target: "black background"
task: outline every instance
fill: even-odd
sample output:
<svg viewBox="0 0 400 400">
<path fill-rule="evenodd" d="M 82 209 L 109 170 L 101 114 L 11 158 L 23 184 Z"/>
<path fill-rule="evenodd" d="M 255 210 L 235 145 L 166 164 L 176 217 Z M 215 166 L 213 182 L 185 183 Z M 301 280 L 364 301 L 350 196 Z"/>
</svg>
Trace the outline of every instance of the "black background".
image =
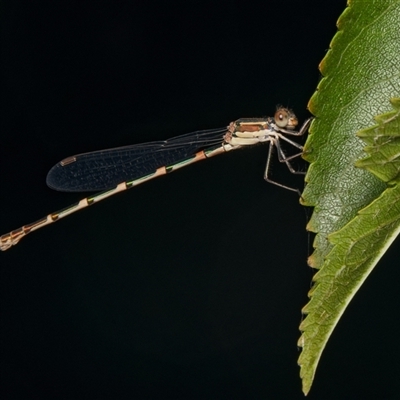
<svg viewBox="0 0 400 400">
<path fill-rule="evenodd" d="M 130 398 L 163 399 L 302 399 L 297 358 L 298 327 L 313 273 L 305 262 L 309 253 L 308 236 L 304 229 L 307 217 L 295 194 L 263 182 L 266 146 L 234 152 L 197 164 L 124 193 L 26 237 L 18 246 L 0 255 L 1 347 L 1 399 L 117 399 Z M 2 37 L 1 62 L 0 222 L 2 234 L 72 203 L 85 195 L 57 193 L 45 187 L 45 175 L 52 165 L 67 156 L 82 152 L 166 138 L 199 129 L 221 127 L 238 118 L 272 115 L 278 102 L 293 108 L 301 121 L 309 116 L 305 107 L 320 78 L 317 67 L 328 48 L 346 1 L 276 1 L 80 2 L 39 2 L 1 1 Z M 354 299 L 336 329 L 324 353 L 309 397 L 318 399 L 359 398 L 399 398 L 399 374 L 398 277 L 396 261 L 400 253 L 393 246 Z M 274 162 L 274 179 L 300 187 L 302 181 Z"/>
</svg>

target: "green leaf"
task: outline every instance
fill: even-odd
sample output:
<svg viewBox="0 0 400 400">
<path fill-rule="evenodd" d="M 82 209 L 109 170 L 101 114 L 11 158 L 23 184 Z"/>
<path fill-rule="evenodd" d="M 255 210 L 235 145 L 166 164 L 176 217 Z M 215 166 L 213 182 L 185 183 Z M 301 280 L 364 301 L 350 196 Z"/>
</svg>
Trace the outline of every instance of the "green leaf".
<svg viewBox="0 0 400 400">
<path fill-rule="evenodd" d="M 400 99 L 396 98 L 391 100 L 395 110 L 382 115 L 376 118 L 378 125 L 360 131 L 357 135 L 363 139 L 368 145 L 364 150 L 370 156 L 356 162 L 356 166 L 362 168 L 366 169 L 385 182 L 392 181 L 398 177 L 400 170 L 400 123 L 399 119 Z"/>
<path fill-rule="evenodd" d="M 329 235 L 329 241 L 333 246 L 325 261 L 324 265 L 314 277 L 315 284 L 311 299 L 303 311 L 309 314 L 302 324 L 300 328 L 308 333 L 310 342 L 308 353 L 311 357 L 302 361 L 306 365 L 317 361 L 314 357 L 320 355 L 321 351 L 318 339 L 328 338 L 346 307 L 386 250 L 400 232 L 400 176 L 399 172 L 400 160 L 400 98 L 392 101 L 396 110 L 377 117 L 378 125 L 362 130 L 357 134 L 370 144 L 365 150 L 370 156 L 357 162 L 357 166 L 366 168 L 376 175 L 384 176 L 392 187 L 388 188 L 374 201 L 370 205 L 358 212 L 357 216 L 340 230 Z M 302 357 L 308 354 L 303 351 Z"/>
<path fill-rule="evenodd" d="M 307 394 L 311 386 L 317 365 L 328 339 L 347 305 L 376 262 L 377 256 L 381 251 L 370 247 L 371 237 L 381 244 L 381 222 L 389 226 L 390 214 L 377 220 L 373 231 L 368 230 L 366 221 L 355 223 L 346 227 L 349 222 L 371 212 L 369 207 L 356 217 L 357 213 L 381 195 L 387 185 L 375 176 L 392 175 L 397 163 L 387 163 L 381 169 L 391 168 L 392 172 L 381 172 L 374 175 L 364 169 L 356 168 L 355 162 L 364 156 L 365 143 L 356 136 L 356 132 L 373 124 L 374 116 L 388 111 L 391 107 L 389 99 L 400 96 L 400 0 L 352 0 L 338 21 L 339 30 L 331 42 L 331 48 L 319 66 L 323 77 L 309 103 L 309 109 L 315 116 L 305 148 L 307 160 L 311 163 L 306 179 L 307 185 L 302 197 L 302 204 L 316 207 L 307 229 L 317 233 L 314 243 L 315 251 L 309 259 L 309 265 L 320 270 L 314 278 L 315 283 L 309 294 L 311 300 L 302 310 L 307 315 L 300 327 L 303 332 L 298 344 L 303 348 L 299 361 L 304 393 Z M 369 144 L 374 147 L 376 139 L 371 136 Z M 385 150 L 385 154 L 394 155 L 396 150 Z M 375 158 L 383 155 L 375 149 Z M 352 248 L 351 257 L 345 251 Z M 378 248 L 383 249 L 385 245 L 379 244 Z"/>
</svg>

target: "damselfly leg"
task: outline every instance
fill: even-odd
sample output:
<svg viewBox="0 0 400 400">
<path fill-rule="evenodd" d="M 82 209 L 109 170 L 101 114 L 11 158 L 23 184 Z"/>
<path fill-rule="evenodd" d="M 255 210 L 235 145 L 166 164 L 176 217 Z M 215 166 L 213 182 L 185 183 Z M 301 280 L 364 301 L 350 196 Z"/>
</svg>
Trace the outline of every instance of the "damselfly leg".
<svg viewBox="0 0 400 400">
<path fill-rule="evenodd" d="M 290 161 L 302 155 L 303 153 L 303 146 L 295 142 L 284 136 L 284 134 L 295 136 L 303 136 L 307 131 L 312 120 L 312 118 L 308 118 L 303 124 L 300 130 L 298 131 L 282 128 L 277 127 L 276 137 L 270 140 L 264 178 L 268 182 L 289 190 L 297 192 L 301 196 L 299 189 L 284 185 L 269 178 L 269 174 L 271 167 L 271 158 L 273 154 L 274 147 L 276 147 L 279 162 L 286 164 L 291 173 L 304 175 L 306 172 L 297 170 L 291 165 Z M 300 152 L 290 156 L 286 156 L 283 151 L 280 143 L 280 139 L 290 144 L 301 151 Z M 282 111 L 278 109 L 274 118 L 275 120 L 286 120 L 290 118 L 284 114 L 289 111 L 285 110 Z M 291 126 L 297 126 L 297 119 L 294 115 L 295 122 Z"/>
</svg>

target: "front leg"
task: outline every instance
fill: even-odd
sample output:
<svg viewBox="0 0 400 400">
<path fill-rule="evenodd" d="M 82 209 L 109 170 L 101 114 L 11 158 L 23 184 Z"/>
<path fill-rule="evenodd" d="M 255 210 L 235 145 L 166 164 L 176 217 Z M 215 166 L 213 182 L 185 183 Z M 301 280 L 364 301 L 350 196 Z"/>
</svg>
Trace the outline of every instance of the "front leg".
<svg viewBox="0 0 400 400">
<path fill-rule="evenodd" d="M 295 131 L 288 129 L 278 128 L 277 130 L 281 133 L 282 133 L 294 136 L 303 136 L 306 132 L 308 129 L 310 124 L 313 119 L 313 117 L 310 117 L 304 122 L 299 131 Z"/>
</svg>

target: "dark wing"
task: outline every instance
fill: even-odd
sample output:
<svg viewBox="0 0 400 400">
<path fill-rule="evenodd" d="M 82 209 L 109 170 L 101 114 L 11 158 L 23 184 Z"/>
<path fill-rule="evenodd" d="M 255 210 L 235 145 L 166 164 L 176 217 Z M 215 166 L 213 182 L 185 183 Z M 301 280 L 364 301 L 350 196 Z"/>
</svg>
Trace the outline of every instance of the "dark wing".
<svg viewBox="0 0 400 400">
<path fill-rule="evenodd" d="M 224 133 L 228 130 L 225 128 L 199 131 L 179 136 L 163 141 L 158 141 L 85 153 L 70 157 L 59 162 L 49 171 L 46 181 L 48 186 L 54 190 L 70 192 L 100 191 L 109 189 L 125 181 L 131 181 L 155 172 L 157 168 L 173 165 L 191 157 L 198 151 L 208 148 L 217 147 L 222 144 Z"/>
</svg>

